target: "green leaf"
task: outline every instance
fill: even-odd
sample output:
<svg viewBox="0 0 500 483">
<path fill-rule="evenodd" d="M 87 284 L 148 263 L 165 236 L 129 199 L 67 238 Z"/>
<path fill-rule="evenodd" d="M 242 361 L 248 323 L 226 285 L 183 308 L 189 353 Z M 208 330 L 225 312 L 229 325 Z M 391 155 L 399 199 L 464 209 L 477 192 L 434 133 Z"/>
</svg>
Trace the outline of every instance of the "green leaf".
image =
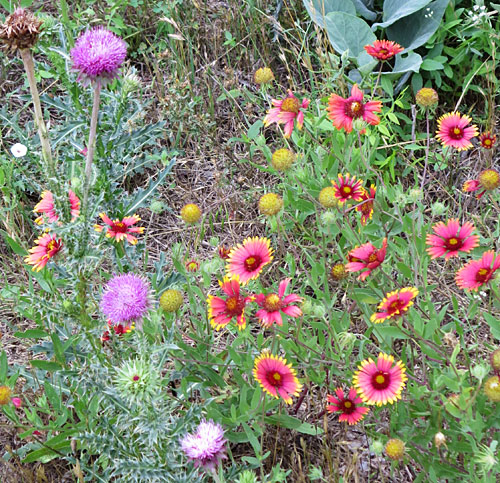
<svg viewBox="0 0 500 483">
<path fill-rule="evenodd" d="M 422 62 L 421 69 L 424 70 L 429 71 L 442 70 L 444 66 L 443 65 L 443 64 L 432 59 L 426 59 Z"/>
<path fill-rule="evenodd" d="M 242 424 L 244 431 L 248 438 L 248 440 L 252 446 L 257 457 L 261 454 L 261 446 L 259 441 L 258 438 L 255 433 L 249 425 L 243 422 Z"/>
<path fill-rule="evenodd" d="M 325 22 L 327 14 L 334 12 L 344 12 L 356 16 L 356 9 L 351 0 L 302 0 L 312 20 L 322 28 L 325 28 Z"/>
<path fill-rule="evenodd" d="M 406 17 L 428 5 L 431 0 L 385 0 L 383 10 L 383 23 L 376 23 L 371 26 L 374 31 L 378 28 L 385 28 L 402 18 Z"/>
<path fill-rule="evenodd" d="M 353 15 L 348 14 L 344 12 L 337 12 L 326 15 L 326 28 L 329 40 L 332 46 L 337 52 L 341 54 L 347 51 L 350 58 L 356 58 L 364 49 L 364 45 L 371 44 L 377 39 L 371 30 L 367 23 L 363 20 Z"/>
<path fill-rule="evenodd" d="M 38 461 L 44 462 L 45 463 L 57 457 L 62 453 L 66 454 L 70 452 L 71 448 L 70 444 L 72 436 L 76 431 L 66 432 L 58 435 L 45 442 L 43 447 L 28 454 L 22 461 L 24 463 L 28 463 Z"/>
<path fill-rule="evenodd" d="M 363 0 L 351 0 L 355 6 L 358 15 L 362 16 L 363 17 L 368 20 L 372 21 L 376 19 L 377 15 L 376 13 L 369 9 L 366 5 Z"/>
<path fill-rule="evenodd" d="M 260 129 L 263 125 L 263 123 L 261 120 L 257 120 L 250 128 L 247 135 L 250 140 L 254 140 L 260 133 Z"/>
<path fill-rule="evenodd" d="M 404 73 L 409 71 L 418 72 L 422 63 L 422 59 L 420 55 L 414 52 L 404 52 L 395 56 L 395 63 L 393 71 L 384 73 L 382 74 L 395 74 Z"/>
<path fill-rule="evenodd" d="M 18 332 L 14 333 L 14 336 L 18 338 L 37 339 L 48 337 L 49 334 L 43 330 L 39 329 L 29 329 L 23 332 Z"/>
<path fill-rule="evenodd" d="M 27 255 L 27 251 L 20 245 L 8 235 L 5 231 L 1 230 L 0 231 L 0 232 L 9 246 L 15 254 L 21 256 L 25 256 Z"/>
<path fill-rule="evenodd" d="M 5 380 L 7 376 L 8 366 L 7 357 L 5 351 L 1 351 L 3 352 L 0 355 L 0 383 L 4 383 Z"/>
<path fill-rule="evenodd" d="M 38 369 L 45 370 L 50 372 L 57 371 L 62 369 L 62 366 L 56 362 L 40 360 L 31 360 L 30 362 L 32 366 Z"/>
<path fill-rule="evenodd" d="M 500 319 L 494 316 L 487 312 L 483 312 L 483 315 L 486 322 L 489 326 L 491 331 L 491 334 L 498 340 L 500 340 Z"/>
<path fill-rule="evenodd" d="M 53 138 L 53 147 L 57 146 L 60 143 L 68 136 L 75 131 L 82 129 L 86 126 L 87 122 L 73 122 L 75 123 L 70 123 L 56 133 Z"/>
</svg>

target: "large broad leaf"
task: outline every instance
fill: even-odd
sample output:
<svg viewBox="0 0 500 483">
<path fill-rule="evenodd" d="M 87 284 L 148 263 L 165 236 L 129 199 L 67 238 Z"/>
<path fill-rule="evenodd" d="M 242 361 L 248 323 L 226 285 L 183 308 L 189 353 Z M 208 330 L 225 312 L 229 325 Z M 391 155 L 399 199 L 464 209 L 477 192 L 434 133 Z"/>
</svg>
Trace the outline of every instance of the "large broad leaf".
<svg viewBox="0 0 500 483">
<path fill-rule="evenodd" d="M 312 20 L 322 28 L 325 28 L 325 18 L 329 13 L 341 11 L 352 15 L 356 15 L 356 10 L 354 5 L 351 0 L 302 0 Z"/>
<path fill-rule="evenodd" d="M 377 14 L 373 11 L 368 8 L 366 4 L 368 2 L 361 0 L 351 0 L 353 3 L 355 7 L 358 14 L 366 19 L 371 21 L 375 20 Z"/>
<path fill-rule="evenodd" d="M 439 26 L 449 1 L 450 0 L 436 0 L 424 8 L 394 23 L 386 29 L 387 38 L 398 43 L 407 50 L 413 50 L 422 45 L 435 33 Z"/>
<path fill-rule="evenodd" d="M 393 71 L 389 72 L 384 72 L 381 74 L 398 74 L 407 72 L 411 71 L 418 72 L 422 63 L 422 59 L 420 55 L 414 52 L 404 52 L 398 55 L 397 54 Z"/>
<path fill-rule="evenodd" d="M 378 62 L 364 50 L 357 56 L 357 61 L 358 69 L 361 74 L 365 75 L 373 71 L 373 69 L 377 66 Z"/>
<path fill-rule="evenodd" d="M 372 43 L 377 39 L 365 21 L 353 15 L 342 12 L 335 12 L 327 15 L 326 20 L 326 28 L 329 40 L 334 49 L 341 54 L 347 51 L 350 58 L 355 58 L 364 50 L 364 46 Z"/>
<path fill-rule="evenodd" d="M 431 0 L 384 0 L 383 17 L 383 23 L 376 23 L 371 26 L 374 31 L 377 27 L 385 28 L 394 23 L 400 19 L 408 16 L 419 10 L 420 10 L 431 2 Z"/>
</svg>

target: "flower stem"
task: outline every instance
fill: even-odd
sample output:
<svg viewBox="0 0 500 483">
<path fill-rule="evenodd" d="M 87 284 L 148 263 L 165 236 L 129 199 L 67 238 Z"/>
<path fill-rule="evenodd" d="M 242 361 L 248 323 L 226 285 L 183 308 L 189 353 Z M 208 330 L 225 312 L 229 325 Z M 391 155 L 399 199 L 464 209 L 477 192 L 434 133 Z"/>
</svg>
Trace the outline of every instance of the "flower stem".
<svg viewBox="0 0 500 483">
<path fill-rule="evenodd" d="M 425 159 L 423 175 L 420 188 L 422 190 L 425 184 L 425 180 L 427 171 L 429 155 L 430 138 L 429 119 L 429 110 L 430 109 L 426 108 L 426 138 Z"/>
<path fill-rule="evenodd" d="M 27 76 L 34 108 L 34 116 L 40 140 L 42 151 L 42 157 L 48 170 L 49 176 L 55 178 L 55 164 L 52 156 L 48 132 L 43 117 L 40 100 L 35 77 L 34 60 L 30 49 L 20 49 L 21 56 Z"/>
</svg>

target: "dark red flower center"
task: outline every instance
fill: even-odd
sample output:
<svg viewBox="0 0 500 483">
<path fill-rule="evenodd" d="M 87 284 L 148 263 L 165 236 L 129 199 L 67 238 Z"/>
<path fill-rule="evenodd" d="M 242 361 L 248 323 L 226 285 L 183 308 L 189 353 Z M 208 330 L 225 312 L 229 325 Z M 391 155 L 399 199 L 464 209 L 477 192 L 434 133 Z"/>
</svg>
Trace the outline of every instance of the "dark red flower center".
<svg viewBox="0 0 500 483">
<path fill-rule="evenodd" d="M 120 233 L 126 233 L 127 231 L 127 226 L 125 223 L 121 222 L 114 222 L 113 225 L 113 231 Z"/>
<path fill-rule="evenodd" d="M 291 112 L 296 114 L 299 112 L 300 104 L 298 99 L 294 97 L 287 97 L 283 102 L 281 106 L 281 110 L 287 112 Z"/>
<path fill-rule="evenodd" d="M 266 311 L 271 312 L 275 311 L 280 310 L 282 306 L 282 302 L 280 298 L 277 294 L 268 294 L 263 302 L 263 306 Z"/>
<path fill-rule="evenodd" d="M 399 299 L 397 299 L 391 303 L 387 309 L 387 312 L 392 315 L 393 314 L 399 311 L 400 311 L 406 307 L 407 303 Z"/>
<path fill-rule="evenodd" d="M 364 112 L 364 106 L 362 102 L 358 101 L 351 101 L 345 103 L 345 115 L 350 118 L 353 119 L 357 118 L 362 117 L 362 116 Z"/>
<path fill-rule="evenodd" d="M 355 411 L 356 407 L 355 403 L 351 400 L 349 399 L 345 399 L 341 402 L 340 406 L 340 410 L 345 414 L 351 414 Z"/>
<path fill-rule="evenodd" d="M 388 388 L 390 384 L 390 374 L 386 372 L 381 371 L 375 372 L 372 377 L 372 384 L 375 389 L 379 390 L 383 390 Z"/>
<path fill-rule="evenodd" d="M 282 381 L 282 376 L 279 372 L 275 371 L 273 372 L 268 372 L 266 375 L 267 382 L 272 386 L 275 387 L 280 386 L 284 383 Z"/>
<path fill-rule="evenodd" d="M 445 239 L 444 244 L 446 249 L 449 250 L 453 250 L 451 251 L 457 250 L 461 248 L 463 244 L 463 242 L 460 238 L 454 237 L 450 237 L 452 238 Z"/>
<path fill-rule="evenodd" d="M 372 253 L 368 258 L 368 262 L 372 263 L 377 261 L 378 260 L 376 252 Z"/>
<path fill-rule="evenodd" d="M 261 265 L 262 261 L 261 257 L 258 255 L 254 255 L 256 256 L 251 256 L 245 259 L 244 264 L 244 265 L 247 270 L 247 271 L 251 272 L 257 269 Z"/>
<path fill-rule="evenodd" d="M 49 258 L 54 256 L 59 250 L 61 246 L 59 241 L 54 239 L 55 240 L 52 240 L 48 243 L 46 248 L 47 250 L 47 254 Z"/>
<path fill-rule="evenodd" d="M 226 300 L 226 313 L 227 313 L 232 316 L 237 316 L 241 315 L 244 309 L 245 303 L 244 305 L 244 300 L 238 296 L 234 296 L 229 298 Z"/>
<path fill-rule="evenodd" d="M 480 268 L 476 274 L 476 282 L 484 283 L 488 281 L 491 278 L 492 270 L 487 268 Z"/>
<path fill-rule="evenodd" d="M 456 126 L 454 127 L 449 129 L 449 134 L 450 138 L 457 140 L 461 140 L 463 138 L 464 134 L 464 133 L 463 129 L 458 126 Z"/>
</svg>

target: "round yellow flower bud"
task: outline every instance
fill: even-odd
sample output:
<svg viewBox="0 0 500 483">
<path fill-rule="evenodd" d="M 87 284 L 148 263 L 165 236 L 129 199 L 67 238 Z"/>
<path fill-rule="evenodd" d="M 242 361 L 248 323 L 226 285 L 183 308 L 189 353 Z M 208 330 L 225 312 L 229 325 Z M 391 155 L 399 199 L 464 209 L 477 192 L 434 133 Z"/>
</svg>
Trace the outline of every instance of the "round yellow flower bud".
<svg viewBox="0 0 500 483">
<path fill-rule="evenodd" d="M 258 202 L 258 206 L 260 213 L 269 216 L 275 215 L 281 210 L 283 206 L 283 202 L 282 198 L 278 195 L 274 193 L 269 193 L 262 196 Z"/>
<path fill-rule="evenodd" d="M 295 160 L 296 156 L 292 151 L 285 148 L 281 148 L 274 152 L 272 156 L 272 159 L 271 163 L 274 168 L 279 171 L 287 171 L 291 167 Z"/>
<path fill-rule="evenodd" d="M 7 386 L 0 386 L 0 405 L 7 405 L 11 400 L 12 393 L 11 389 Z"/>
<path fill-rule="evenodd" d="M 335 195 L 335 189 L 332 187 L 327 187 L 322 189 L 319 195 L 319 200 L 320 204 L 326 208 L 332 208 L 337 207 L 339 206 L 339 202 Z"/>
<path fill-rule="evenodd" d="M 191 203 L 185 205 L 181 210 L 180 214 L 182 219 L 187 223 L 194 223 L 198 222 L 201 217 L 202 213 L 200 209 L 196 204 Z"/>
<path fill-rule="evenodd" d="M 403 458 L 405 451 L 405 444 L 402 440 L 394 438 L 389 440 L 386 445 L 385 448 L 386 455 L 391 459 L 395 461 L 400 460 Z"/>
<path fill-rule="evenodd" d="M 493 376 L 486 380 L 484 387 L 484 392 L 490 401 L 495 402 L 500 402 L 500 376 Z"/>
<path fill-rule="evenodd" d="M 169 289 L 162 294 L 160 298 L 160 305 L 162 309 L 166 312 L 171 313 L 176 312 L 182 306 L 183 302 L 183 297 L 180 291 L 173 289 Z"/>
<path fill-rule="evenodd" d="M 331 272 L 331 276 L 335 281 L 339 281 L 345 279 L 349 274 L 346 270 L 345 265 L 342 263 L 337 263 L 332 267 Z"/>
<path fill-rule="evenodd" d="M 490 169 L 482 171 L 479 175 L 479 184 L 487 190 L 492 190 L 496 188 L 500 187 L 500 174 L 496 170 Z"/>
<path fill-rule="evenodd" d="M 275 79 L 274 75 L 271 69 L 267 67 L 257 69 L 254 75 L 254 81 L 255 83 L 260 85 L 265 84 L 267 84 L 271 82 Z"/>
<path fill-rule="evenodd" d="M 422 88 L 417 92 L 416 97 L 416 101 L 419 106 L 426 108 L 436 106 L 439 100 L 437 92 L 431 88 Z"/>
<path fill-rule="evenodd" d="M 500 373 L 500 349 L 496 349 L 496 350 L 492 352 L 490 359 L 491 359 L 491 365 L 493 369 L 496 373 Z"/>
</svg>

